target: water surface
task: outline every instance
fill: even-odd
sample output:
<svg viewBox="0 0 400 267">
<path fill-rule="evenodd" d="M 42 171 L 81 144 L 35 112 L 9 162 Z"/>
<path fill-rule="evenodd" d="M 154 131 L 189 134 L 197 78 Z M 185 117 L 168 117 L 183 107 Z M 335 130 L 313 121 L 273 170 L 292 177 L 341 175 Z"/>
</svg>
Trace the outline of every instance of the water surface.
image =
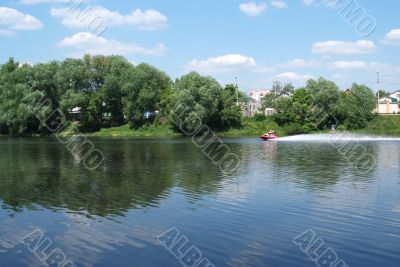
<svg viewBox="0 0 400 267">
<path fill-rule="evenodd" d="M 95 146 L 106 155 L 106 163 L 95 171 L 87 171 L 80 161 L 81 155 L 72 154 L 54 139 L 4 139 L 0 140 L 0 266 L 45 266 L 19 240 L 38 228 L 59 248 L 78 266 L 183 266 L 156 240 L 157 236 L 174 226 L 216 266 L 316 266 L 293 242 L 293 238 L 310 228 L 350 266 L 397 266 L 400 261 L 400 143 L 397 139 L 383 140 L 363 140 L 362 147 L 377 160 L 367 173 L 360 173 L 346 156 L 327 140 L 316 142 L 302 139 L 277 142 L 262 142 L 256 139 L 225 139 L 226 144 L 243 159 L 237 172 L 228 175 L 220 170 L 188 139 L 94 139 Z"/>
</svg>

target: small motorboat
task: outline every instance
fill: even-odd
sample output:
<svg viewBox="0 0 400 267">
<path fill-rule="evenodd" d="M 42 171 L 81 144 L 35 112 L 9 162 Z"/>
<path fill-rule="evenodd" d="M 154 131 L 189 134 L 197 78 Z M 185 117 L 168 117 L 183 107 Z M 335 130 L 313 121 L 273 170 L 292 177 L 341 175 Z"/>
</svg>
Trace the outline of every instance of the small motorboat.
<svg viewBox="0 0 400 267">
<path fill-rule="evenodd" d="M 278 137 L 275 133 L 266 133 L 262 135 L 261 138 L 262 139 L 265 141 L 271 140 L 275 140 L 279 138 Z"/>
</svg>

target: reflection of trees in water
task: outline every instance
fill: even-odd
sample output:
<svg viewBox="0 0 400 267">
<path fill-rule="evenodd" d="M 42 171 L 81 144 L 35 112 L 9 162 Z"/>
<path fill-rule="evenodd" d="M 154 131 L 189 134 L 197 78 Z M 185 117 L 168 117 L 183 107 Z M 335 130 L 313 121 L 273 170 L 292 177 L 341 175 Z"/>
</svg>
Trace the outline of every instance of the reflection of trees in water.
<svg viewBox="0 0 400 267">
<path fill-rule="evenodd" d="M 63 207 L 73 210 L 85 210 L 91 214 L 103 216 L 110 214 L 122 214 L 130 208 L 141 208 L 156 205 L 167 196 L 171 188 L 176 185 L 182 189 L 188 197 L 199 196 L 216 191 L 222 179 L 219 169 L 215 166 L 189 141 L 178 142 L 158 141 L 160 142 L 131 140 L 98 140 L 95 145 L 106 155 L 106 164 L 95 171 L 88 171 L 82 166 L 76 166 L 70 152 L 62 145 L 51 139 L 39 139 L 33 141 L 29 140 L 17 141 L 9 145 L 1 145 L 0 150 L 1 156 L 0 167 L 2 171 L 0 175 L 0 197 L 8 208 L 18 211 L 25 207 L 32 208 L 36 205 L 52 208 Z"/>
<path fill-rule="evenodd" d="M 275 175 L 276 179 L 287 179 L 304 185 L 310 188 L 322 189 L 334 185 L 344 177 L 351 179 L 367 181 L 374 179 L 372 174 L 376 168 L 372 168 L 370 173 L 364 174 L 360 174 L 354 166 L 352 160 L 345 155 L 340 153 L 336 147 L 329 143 L 279 143 L 274 160 L 274 171 L 278 173 Z M 366 143 L 362 145 L 366 148 L 366 153 L 371 153 L 377 160 L 379 148 L 377 144 Z"/>
</svg>

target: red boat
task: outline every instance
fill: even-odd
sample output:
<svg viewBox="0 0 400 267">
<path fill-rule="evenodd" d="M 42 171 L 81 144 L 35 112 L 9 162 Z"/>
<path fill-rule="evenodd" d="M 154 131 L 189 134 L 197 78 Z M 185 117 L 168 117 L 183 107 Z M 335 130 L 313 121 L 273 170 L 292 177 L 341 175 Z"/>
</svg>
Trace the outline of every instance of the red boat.
<svg viewBox="0 0 400 267">
<path fill-rule="evenodd" d="M 278 139 L 278 137 L 275 133 L 271 132 L 270 133 L 266 133 L 261 136 L 261 139 L 265 140 L 263 141 L 274 140 Z"/>
</svg>

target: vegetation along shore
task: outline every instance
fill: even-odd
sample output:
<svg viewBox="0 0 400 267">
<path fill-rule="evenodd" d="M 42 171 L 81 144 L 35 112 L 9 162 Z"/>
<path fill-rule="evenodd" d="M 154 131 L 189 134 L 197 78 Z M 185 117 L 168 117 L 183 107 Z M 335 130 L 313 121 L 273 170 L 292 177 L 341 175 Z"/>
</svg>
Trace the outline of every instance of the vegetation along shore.
<svg viewBox="0 0 400 267">
<path fill-rule="evenodd" d="M 0 135 L 51 135 L 50 131 L 39 118 L 48 116 L 58 109 L 73 126 L 64 130 L 64 134 L 75 134 L 77 129 L 85 135 L 100 137 L 163 137 L 182 136 L 182 130 L 190 132 L 196 129 L 196 119 L 221 136 L 257 136 L 266 131 L 273 129 L 281 136 L 329 130 L 333 125 L 339 130 L 348 130 L 362 133 L 386 135 L 400 135 L 400 116 L 377 116 L 373 111 L 376 107 L 377 99 L 372 90 L 365 85 L 355 84 L 347 91 L 343 91 L 334 83 L 325 79 L 309 80 L 305 87 L 295 89 L 291 86 L 275 88 L 263 100 L 263 107 L 273 109 L 277 112 L 271 116 L 260 114 L 247 118 L 243 114 L 244 107 L 250 99 L 233 84 L 221 85 L 213 78 L 192 72 L 173 81 L 163 72 L 148 64 L 133 65 L 121 56 L 87 56 L 81 59 L 69 59 L 36 64 L 21 64 L 11 59 L 0 67 Z M 178 104 L 187 107 L 186 112 L 177 119 L 174 109 Z M 283 89 L 290 97 L 278 98 Z M 39 106 L 38 99 L 42 100 Z"/>
</svg>

